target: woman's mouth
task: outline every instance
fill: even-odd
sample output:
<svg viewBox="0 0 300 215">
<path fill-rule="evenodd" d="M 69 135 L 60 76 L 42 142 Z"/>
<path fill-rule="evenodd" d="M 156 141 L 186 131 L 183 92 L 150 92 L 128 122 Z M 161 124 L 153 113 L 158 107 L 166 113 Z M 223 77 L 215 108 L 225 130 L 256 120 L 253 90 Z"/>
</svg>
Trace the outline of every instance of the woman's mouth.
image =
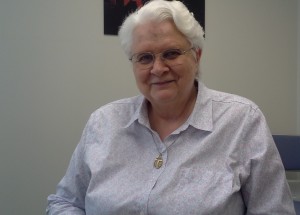
<svg viewBox="0 0 300 215">
<path fill-rule="evenodd" d="M 153 83 L 153 85 L 158 85 L 159 86 L 166 85 L 173 82 L 173 80 L 168 80 L 170 81 L 161 81 Z"/>
</svg>

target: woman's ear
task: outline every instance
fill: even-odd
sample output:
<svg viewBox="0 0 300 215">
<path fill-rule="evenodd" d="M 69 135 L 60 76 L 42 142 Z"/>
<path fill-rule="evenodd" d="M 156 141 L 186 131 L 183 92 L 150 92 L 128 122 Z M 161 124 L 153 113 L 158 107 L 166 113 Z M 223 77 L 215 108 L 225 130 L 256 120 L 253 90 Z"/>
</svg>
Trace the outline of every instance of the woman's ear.
<svg viewBox="0 0 300 215">
<path fill-rule="evenodd" d="M 200 48 L 196 48 L 195 50 L 197 63 L 199 63 L 202 55 L 202 50 Z"/>
</svg>

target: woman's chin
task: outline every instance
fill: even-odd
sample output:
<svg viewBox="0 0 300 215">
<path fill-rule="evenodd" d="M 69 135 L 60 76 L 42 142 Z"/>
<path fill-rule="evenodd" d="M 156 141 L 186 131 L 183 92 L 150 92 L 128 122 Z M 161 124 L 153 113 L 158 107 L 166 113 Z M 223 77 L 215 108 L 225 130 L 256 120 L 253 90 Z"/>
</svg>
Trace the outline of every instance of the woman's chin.
<svg viewBox="0 0 300 215">
<path fill-rule="evenodd" d="M 159 91 L 161 92 L 156 92 L 156 93 L 151 95 L 152 101 L 156 103 L 161 103 L 161 104 L 169 102 L 173 100 L 176 96 L 174 92 L 166 91 Z"/>
</svg>

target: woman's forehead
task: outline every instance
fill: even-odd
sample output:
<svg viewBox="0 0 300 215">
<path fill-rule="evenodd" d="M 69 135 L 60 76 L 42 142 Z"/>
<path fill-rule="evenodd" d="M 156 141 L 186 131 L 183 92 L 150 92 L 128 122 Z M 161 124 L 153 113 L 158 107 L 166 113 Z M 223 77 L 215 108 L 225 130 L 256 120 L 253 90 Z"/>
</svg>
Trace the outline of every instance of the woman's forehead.
<svg viewBox="0 0 300 215">
<path fill-rule="evenodd" d="M 180 44 L 184 45 L 187 41 L 186 37 L 177 29 L 175 25 L 172 21 L 155 22 L 151 21 L 153 22 L 147 22 L 139 25 L 134 29 L 133 34 L 132 43 L 133 41 L 132 48 L 133 50 L 137 48 L 137 47 L 158 45 L 160 46 L 166 44 L 164 45 L 169 45 L 170 43 L 174 43 L 180 45 Z"/>
</svg>

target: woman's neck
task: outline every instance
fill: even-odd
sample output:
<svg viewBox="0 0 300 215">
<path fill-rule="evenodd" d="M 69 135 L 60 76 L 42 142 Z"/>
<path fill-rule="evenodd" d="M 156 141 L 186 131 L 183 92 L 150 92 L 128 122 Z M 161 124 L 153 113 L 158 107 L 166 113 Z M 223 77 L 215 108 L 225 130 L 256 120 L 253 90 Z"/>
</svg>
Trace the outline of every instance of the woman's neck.
<svg viewBox="0 0 300 215">
<path fill-rule="evenodd" d="M 156 105 L 149 102 L 148 107 L 148 111 L 149 121 L 152 129 L 156 131 L 159 135 L 162 140 L 168 136 L 185 122 L 193 111 L 196 100 L 197 94 L 197 90 L 198 89 L 194 88 L 190 96 L 183 100 L 172 103 L 160 105 Z"/>
</svg>

